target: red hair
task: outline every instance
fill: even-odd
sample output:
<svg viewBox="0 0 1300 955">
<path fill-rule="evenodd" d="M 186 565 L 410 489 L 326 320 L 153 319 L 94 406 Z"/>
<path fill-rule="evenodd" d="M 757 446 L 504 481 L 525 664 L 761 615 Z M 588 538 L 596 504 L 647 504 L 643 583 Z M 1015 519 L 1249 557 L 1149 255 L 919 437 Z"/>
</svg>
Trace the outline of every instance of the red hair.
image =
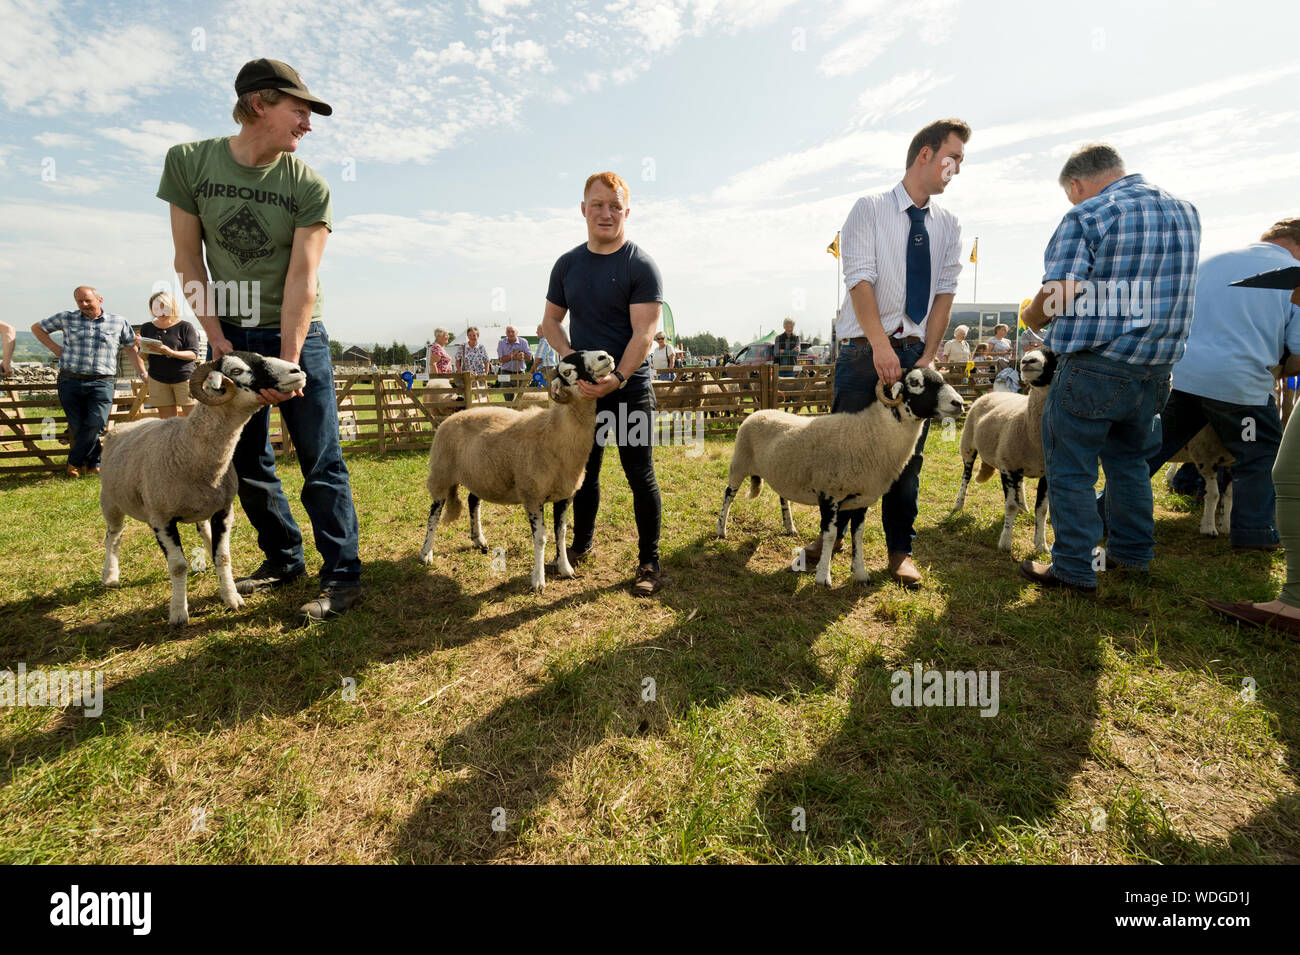
<svg viewBox="0 0 1300 955">
<path fill-rule="evenodd" d="M 593 183 L 600 182 L 616 192 L 622 190 L 624 202 L 630 204 L 630 191 L 625 181 L 616 173 L 608 171 L 593 174 L 586 180 L 583 193 L 584 201 Z"/>
</svg>

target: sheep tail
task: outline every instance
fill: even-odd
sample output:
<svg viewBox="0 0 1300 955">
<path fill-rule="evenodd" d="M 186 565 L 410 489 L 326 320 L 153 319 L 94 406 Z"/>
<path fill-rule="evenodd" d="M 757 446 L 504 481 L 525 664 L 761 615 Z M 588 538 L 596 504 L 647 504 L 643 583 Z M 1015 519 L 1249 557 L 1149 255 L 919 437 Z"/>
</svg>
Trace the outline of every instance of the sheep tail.
<svg viewBox="0 0 1300 955">
<path fill-rule="evenodd" d="M 761 476 L 754 475 L 750 477 L 750 484 L 748 494 L 748 498 L 752 499 L 759 497 L 762 487 L 763 481 Z"/>
<path fill-rule="evenodd" d="M 986 482 L 993 474 L 997 473 L 997 470 L 986 462 L 982 461 L 978 472 L 975 477 L 975 481 L 978 483 Z"/>
<path fill-rule="evenodd" d="M 459 485 L 454 484 L 447 490 L 446 503 L 440 520 L 440 524 L 450 524 L 459 519 L 463 512 L 462 504 L 459 492 Z"/>
</svg>

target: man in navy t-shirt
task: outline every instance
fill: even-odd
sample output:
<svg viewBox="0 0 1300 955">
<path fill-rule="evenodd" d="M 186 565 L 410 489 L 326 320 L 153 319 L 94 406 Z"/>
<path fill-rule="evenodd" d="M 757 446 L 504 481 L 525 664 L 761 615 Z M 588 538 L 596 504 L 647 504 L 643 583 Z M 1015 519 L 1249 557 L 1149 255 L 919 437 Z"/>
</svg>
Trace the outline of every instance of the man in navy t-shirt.
<svg viewBox="0 0 1300 955">
<path fill-rule="evenodd" d="M 583 485 L 574 497 L 574 540 L 567 553 L 573 565 L 592 555 L 595 522 L 599 506 L 599 479 L 605 444 L 615 443 L 632 493 L 639 551 L 633 594 L 650 597 L 662 587 L 658 550 L 661 522 L 661 498 L 653 466 L 652 443 L 655 403 L 648 360 L 663 301 L 661 276 L 652 258 L 624 236 L 629 210 L 629 188 L 618 174 L 603 171 L 588 178 L 580 208 L 587 224 L 588 241 L 561 256 L 552 269 L 542 325 L 546 338 L 562 358 L 576 350 L 604 350 L 616 358 L 617 368 L 594 385 L 582 381 L 577 385 L 585 397 L 597 399 L 597 427 Z M 572 315 L 568 337 L 562 324 L 567 312 Z"/>
</svg>

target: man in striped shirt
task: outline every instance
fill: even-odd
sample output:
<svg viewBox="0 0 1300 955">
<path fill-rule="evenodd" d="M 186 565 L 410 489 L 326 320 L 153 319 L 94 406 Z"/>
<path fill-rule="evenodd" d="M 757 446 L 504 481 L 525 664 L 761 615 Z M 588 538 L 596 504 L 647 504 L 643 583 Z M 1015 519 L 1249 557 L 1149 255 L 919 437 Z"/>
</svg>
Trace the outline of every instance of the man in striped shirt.
<svg viewBox="0 0 1300 955">
<path fill-rule="evenodd" d="M 947 329 L 960 271 L 960 227 L 955 216 L 931 201 L 959 173 L 971 127 L 957 118 L 934 122 L 916 134 L 907 151 L 905 176 L 893 189 L 857 200 L 841 231 L 842 265 L 847 292 L 836 327 L 839 348 L 834 385 L 833 412 L 857 412 L 874 401 L 877 380 L 889 386 L 901 379 L 905 369 L 929 366 L 936 357 Z M 921 577 L 911 557 L 927 420 L 913 456 L 898 479 L 882 498 L 881 507 L 891 577 L 909 590 L 919 588 Z M 803 569 L 813 569 L 820 558 L 820 539 L 803 552 Z M 840 512 L 841 539 L 852 513 Z"/>
<path fill-rule="evenodd" d="M 1154 422 L 1170 395 L 1172 365 L 1181 358 L 1192 318 L 1200 235 L 1199 216 L 1194 206 L 1127 172 L 1115 148 L 1101 143 L 1083 146 L 1068 159 L 1058 179 L 1073 208 L 1065 214 L 1046 250 L 1044 284 L 1022 318 L 1034 330 L 1048 326 L 1045 345 L 1060 356 L 1041 424 L 1054 538 L 1051 564 L 1023 561 L 1020 574 L 1040 585 L 1095 595 L 1098 571 L 1115 567 L 1145 571 L 1154 553 L 1153 498 L 1147 461 L 1161 448 L 1161 432 Z M 1099 462 L 1106 474 L 1109 524 L 1109 553 L 1095 546 L 1104 531 L 1094 496 Z"/>
</svg>

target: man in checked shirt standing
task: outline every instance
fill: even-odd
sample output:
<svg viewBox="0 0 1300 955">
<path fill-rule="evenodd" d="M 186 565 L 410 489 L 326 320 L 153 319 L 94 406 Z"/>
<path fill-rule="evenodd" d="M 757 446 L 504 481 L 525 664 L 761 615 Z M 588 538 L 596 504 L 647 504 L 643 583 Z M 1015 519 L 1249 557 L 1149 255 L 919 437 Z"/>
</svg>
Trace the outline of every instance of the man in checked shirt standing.
<svg viewBox="0 0 1300 955">
<path fill-rule="evenodd" d="M 905 369 L 929 366 L 936 357 L 947 329 L 960 271 L 960 227 L 955 216 L 931 202 L 959 172 L 971 128 L 958 118 L 934 122 L 917 133 L 908 147 L 905 176 L 892 190 L 857 200 L 841 231 L 841 253 L 847 294 L 835 330 L 840 343 L 835 373 L 832 412 L 857 412 L 874 401 L 877 380 L 889 386 L 901 379 Z M 891 577 L 909 590 L 919 588 L 922 579 L 911 557 L 921 469 L 929 421 L 925 423 L 914 454 L 900 476 L 882 498 L 881 507 Z M 812 570 L 821 556 L 820 537 L 795 563 L 795 569 Z M 840 527 L 853 515 L 840 512 Z"/>
<path fill-rule="evenodd" d="M 1043 414 L 1042 429 L 1050 508 L 1055 535 L 1051 564 L 1023 561 L 1020 574 L 1042 586 L 1095 595 L 1098 571 L 1117 567 L 1145 572 L 1154 553 L 1153 497 L 1147 460 L 1161 447 L 1161 431 L 1154 422 L 1170 395 L 1172 365 L 1181 358 L 1192 318 L 1200 235 L 1199 215 L 1193 204 L 1173 197 L 1136 174 L 1127 174 L 1118 152 L 1107 144 L 1088 144 L 1067 159 L 1058 180 L 1073 208 L 1066 213 L 1046 249 L 1044 284 L 1022 318 L 1034 331 L 1048 326 L 1045 345 L 1061 356 Z M 1094 493 L 1099 461 L 1105 472 L 1109 505 L 1109 554 L 1095 547 L 1103 532 Z"/>
</svg>

